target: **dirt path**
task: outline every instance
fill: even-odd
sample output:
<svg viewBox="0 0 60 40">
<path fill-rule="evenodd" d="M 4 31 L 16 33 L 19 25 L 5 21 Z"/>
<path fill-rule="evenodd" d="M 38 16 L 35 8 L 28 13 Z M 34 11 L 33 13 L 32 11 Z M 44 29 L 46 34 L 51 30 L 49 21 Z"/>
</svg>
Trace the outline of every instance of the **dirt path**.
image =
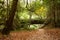
<svg viewBox="0 0 60 40">
<path fill-rule="evenodd" d="M 40 30 L 28 31 L 23 31 L 13 32 L 12 31 L 8 37 L 1 37 L 0 40 L 60 40 L 60 29 L 38 29 Z"/>
</svg>

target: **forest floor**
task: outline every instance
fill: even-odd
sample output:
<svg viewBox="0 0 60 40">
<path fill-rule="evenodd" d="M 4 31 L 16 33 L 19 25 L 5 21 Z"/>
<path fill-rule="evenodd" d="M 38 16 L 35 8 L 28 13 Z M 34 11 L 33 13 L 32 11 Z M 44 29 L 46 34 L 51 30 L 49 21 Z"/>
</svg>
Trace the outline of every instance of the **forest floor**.
<svg viewBox="0 0 60 40">
<path fill-rule="evenodd" d="M 14 31 L 9 34 L 11 35 L 5 36 L 0 35 L 0 40 L 60 40 L 60 29 L 38 29 L 38 30 L 26 31 L 27 30 L 23 31 Z"/>
</svg>

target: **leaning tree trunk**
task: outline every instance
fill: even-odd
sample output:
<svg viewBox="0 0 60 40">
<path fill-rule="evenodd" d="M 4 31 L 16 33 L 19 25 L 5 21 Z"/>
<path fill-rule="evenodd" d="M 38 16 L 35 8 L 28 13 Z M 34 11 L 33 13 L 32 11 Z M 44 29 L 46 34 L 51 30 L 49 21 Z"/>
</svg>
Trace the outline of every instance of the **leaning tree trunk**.
<svg viewBox="0 0 60 40">
<path fill-rule="evenodd" d="M 10 11 L 9 14 L 10 14 L 9 18 L 6 22 L 5 25 L 6 27 L 2 30 L 2 34 L 9 34 L 12 29 L 13 29 L 12 24 L 13 26 L 13 21 L 14 17 L 17 7 L 18 0 L 13 0 L 12 6 Z"/>
</svg>

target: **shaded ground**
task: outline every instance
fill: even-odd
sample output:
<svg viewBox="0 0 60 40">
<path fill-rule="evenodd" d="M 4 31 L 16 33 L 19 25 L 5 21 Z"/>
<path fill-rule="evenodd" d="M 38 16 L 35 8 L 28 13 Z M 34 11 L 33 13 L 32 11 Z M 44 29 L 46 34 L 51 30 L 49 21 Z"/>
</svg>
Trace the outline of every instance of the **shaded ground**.
<svg viewBox="0 0 60 40">
<path fill-rule="evenodd" d="M 11 32 L 10 35 L 6 36 L 8 37 L 1 36 L 0 39 L 1 40 L 60 40 L 60 29 L 37 29 L 39 30 L 27 31 L 23 31 Z"/>
</svg>

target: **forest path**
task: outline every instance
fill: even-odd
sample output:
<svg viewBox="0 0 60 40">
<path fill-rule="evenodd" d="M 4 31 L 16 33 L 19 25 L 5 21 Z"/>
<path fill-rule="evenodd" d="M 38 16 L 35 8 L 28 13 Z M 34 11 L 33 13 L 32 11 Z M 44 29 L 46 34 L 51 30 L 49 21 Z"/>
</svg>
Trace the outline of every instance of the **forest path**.
<svg viewBox="0 0 60 40">
<path fill-rule="evenodd" d="M 8 34 L 8 37 L 2 37 L 4 36 L 0 37 L 0 40 L 60 40 L 60 29 L 37 29 L 39 30 L 27 31 L 19 31 L 11 32 L 9 36 Z"/>
</svg>

